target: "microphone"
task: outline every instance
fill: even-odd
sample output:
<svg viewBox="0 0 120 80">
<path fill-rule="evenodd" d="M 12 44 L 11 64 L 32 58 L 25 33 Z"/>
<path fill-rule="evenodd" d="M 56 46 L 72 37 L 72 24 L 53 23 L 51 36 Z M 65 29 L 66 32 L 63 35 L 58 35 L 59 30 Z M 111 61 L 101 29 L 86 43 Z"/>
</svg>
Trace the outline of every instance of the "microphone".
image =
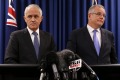
<svg viewBox="0 0 120 80">
<path fill-rule="evenodd" d="M 72 72 L 72 78 L 75 80 L 77 80 L 77 72 L 82 66 L 82 60 L 80 59 L 76 59 L 78 60 L 71 61 L 69 67 L 69 68 Z"/>
<path fill-rule="evenodd" d="M 64 59 L 65 59 L 66 63 L 70 63 L 69 62 L 74 60 L 75 59 L 75 55 L 74 52 L 68 49 L 65 49 L 60 52 L 62 54 Z"/>
<path fill-rule="evenodd" d="M 69 68 L 70 63 L 71 65 L 71 61 L 75 60 L 75 55 L 73 51 L 72 53 L 72 51 L 68 49 L 65 49 L 60 52 L 63 58 L 67 64 L 68 70 Z M 73 79 L 77 79 L 77 74 L 75 70 L 73 70 L 72 73 L 72 77 Z"/>
<path fill-rule="evenodd" d="M 70 70 L 77 71 L 82 67 L 82 60 L 80 59 L 76 59 L 78 60 L 71 61 L 69 67 Z"/>
<path fill-rule="evenodd" d="M 57 66 L 59 62 L 57 54 L 54 52 L 49 52 L 46 57 L 46 58 L 48 65 L 48 66 L 52 65 L 52 69 L 54 74 L 54 78 L 55 80 L 59 80 L 60 78 L 60 76 L 58 72 L 56 64 Z"/>
<path fill-rule="evenodd" d="M 87 64 L 87 63 L 80 58 L 80 55 L 79 57 L 76 53 L 75 56 L 77 59 L 81 59 L 82 60 L 82 64 L 89 70 L 91 74 L 90 77 L 94 79 L 95 80 L 99 80 L 99 79 L 96 73 L 95 74 L 95 70 L 94 72 L 93 69 L 88 65 Z"/>
<path fill-rule="evenodd" d="M 40 66 L 40 74 L 41 72 L 40 79 L 38 80 L 48 80 L 47 73 L 45 72 L 47 64 L 46 60 L 44 58 L 42 61 L 41 59 Z"/>
<path fill-rule="evenodd" d="M 57 52 L 58 57 L 59 61 L 58 67 L 60 71 L 61 73 L 62 71 L 62 75 L 63 79 L 60 80 L 69 80 L 69 75 L 68 74 L 69 70 L 67 64 L 63 58 L 63 56 L 61 52 Z"/>
</svg>

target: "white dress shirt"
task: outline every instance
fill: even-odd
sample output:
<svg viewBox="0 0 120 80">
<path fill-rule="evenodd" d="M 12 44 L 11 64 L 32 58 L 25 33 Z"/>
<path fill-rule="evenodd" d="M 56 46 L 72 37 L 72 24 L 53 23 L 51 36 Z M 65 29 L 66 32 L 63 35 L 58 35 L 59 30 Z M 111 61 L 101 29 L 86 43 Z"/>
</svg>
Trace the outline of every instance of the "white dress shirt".
<svg viewBox="0 0 120 80">
<path fill-rule="evenodd" d="M 97 39 L 98 37 L 99 44 L 101 47 L 101 33 L 100 28 L 98 28 L 96 33 Z M 94 30 L 91 26 L 87 25 L 87 28 L 90 35 L 93 41 L 93 30 Z"/>
<path fill-rule="evenodd" d="M 27 27 L 27 28 L 32 40 L 33 43 L 34 41 L 34 35 L 32 33 L 34 32 L 32 30 Z M 40 45 L 40 39 L 39 35 L 40 37 L 39 31 L 39 27 L 36 31 L 38 35 L 37 35 L 39 43 Z"/>
</svg>

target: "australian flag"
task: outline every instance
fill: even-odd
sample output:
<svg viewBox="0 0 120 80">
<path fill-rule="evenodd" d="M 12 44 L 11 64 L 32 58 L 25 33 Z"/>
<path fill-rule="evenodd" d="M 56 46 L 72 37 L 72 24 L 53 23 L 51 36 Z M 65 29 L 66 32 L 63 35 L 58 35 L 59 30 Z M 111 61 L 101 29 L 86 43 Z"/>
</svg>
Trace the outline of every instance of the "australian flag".
<svg viewBox="0 0 120 80">
<path fill-rule="evenodd" d="M 8 2 L 7 1 L 6 6 L 8 11 L 5 12 L 7 12 L 6 15 L 6 21 L 5 34 L 5 48 L 8 44 L 8 40 L 9 42 L 10 35 L 13 31 L 18 30 L 16 18 L 16 14 L 15 5 L 15 0 L 7 0 Z"/>
<path fill-rule="evenodd" d="M 17 27 L 16 14 L 14 6 L 13 0 L 9 0 L 8 12 L 6 25 Z"/>
</svg>

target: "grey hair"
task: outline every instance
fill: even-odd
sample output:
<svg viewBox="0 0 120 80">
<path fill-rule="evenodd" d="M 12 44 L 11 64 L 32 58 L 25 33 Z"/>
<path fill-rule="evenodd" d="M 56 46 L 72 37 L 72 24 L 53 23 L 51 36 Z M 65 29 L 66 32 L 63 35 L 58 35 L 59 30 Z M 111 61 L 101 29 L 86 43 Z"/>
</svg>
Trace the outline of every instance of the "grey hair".
<svg viewBox="0 0 120 80">
<path fill-rule="evenodd" d="M 32 7 L 35 7 L 39 9 L 40 15 L 41 17 L 42 15 L 42 9 L 36 4 L 31 4 L 29 5 L 25 8 L 24 15 L 26 15 L 27 10 Z"/>
<path fill-rule="evenodd" d="M 104 6 L 103 6 L 99 4 L 95 4 L 97 5 L 93 5 L 89 8 L 88 13 L 89 15 L 89 13 L 93 13 L 94 12 L 94 8 L 97 7 L 105 9 Z"/>
</svg>

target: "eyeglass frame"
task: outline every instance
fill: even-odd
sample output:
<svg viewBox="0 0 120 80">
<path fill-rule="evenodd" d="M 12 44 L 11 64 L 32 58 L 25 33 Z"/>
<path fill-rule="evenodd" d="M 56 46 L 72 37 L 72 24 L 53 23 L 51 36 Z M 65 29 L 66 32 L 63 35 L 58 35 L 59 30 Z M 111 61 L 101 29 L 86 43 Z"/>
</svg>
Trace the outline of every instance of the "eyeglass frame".
<svg viewBox="0 0 120 80">
<path fill-rule="evenodd" d="M 99 12 L 95 13 L 96 12 L 90 14 L 96 14 L 98 16 L 103 16 L 105 19 L 106 15 Z"/>
</svg>

